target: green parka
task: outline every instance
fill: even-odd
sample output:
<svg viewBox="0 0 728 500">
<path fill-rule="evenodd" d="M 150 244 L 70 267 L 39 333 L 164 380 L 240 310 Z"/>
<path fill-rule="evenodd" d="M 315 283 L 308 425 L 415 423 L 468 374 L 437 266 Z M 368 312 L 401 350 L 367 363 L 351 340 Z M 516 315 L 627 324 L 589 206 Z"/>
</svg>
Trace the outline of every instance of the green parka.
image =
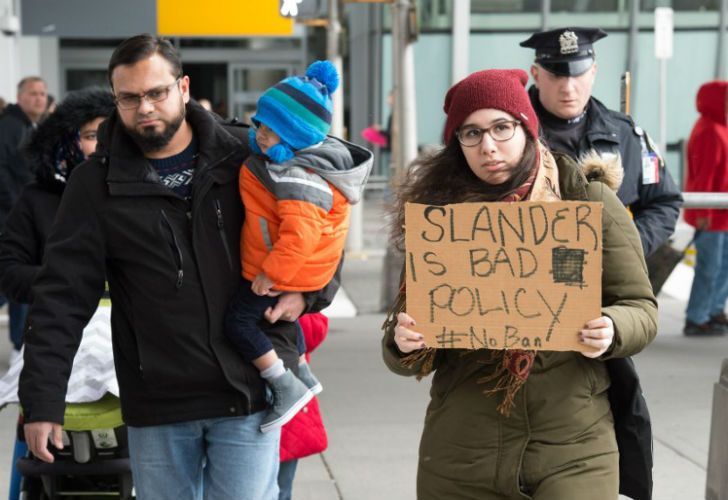
<svg viewBox="0 0 728 500">
<path fill-rule="evenodd" d="M 526 383 L 516 394 L 515 405 L 507 418 L 496 411 L 501 395 L 486 396 L 483 392 L 494 387 L 496 381 L 484 384 L 475 381 L 495 371 L 490 350 L 465 351 L 454 349 L 438 350 L 434 360 L 434 374 L 420 447 L 417 486 L 419 500 L 529 498 L 558 500 L 583 499 L 616 499 L 619 484 L 618 453 L 607 391 L 611 382 L 603 360 L 613 357 L 627 357 L 639 352 L 656 336 L 657 304 L 648 280 L 639 235 L 628 213 L 614 192 L 619 185 L 608 185 L 613 173 L 619 179 L 619 165 L 589 163 L 588 174 L 567 156 L 555 155 L 562 199 L 602 202 L 603 245 L 602 314 L 613 319 L 615 334 L 611 348 L 599 359 L 590 359 L 577 352 L 538 352 Z M 420 363 L 405 367 L 402 363 L 403 354 L 396 347 L 391 324 L 383 338 L 383 360 L 394 373 L 407 376 L 423 374 Z"/>
</svg>

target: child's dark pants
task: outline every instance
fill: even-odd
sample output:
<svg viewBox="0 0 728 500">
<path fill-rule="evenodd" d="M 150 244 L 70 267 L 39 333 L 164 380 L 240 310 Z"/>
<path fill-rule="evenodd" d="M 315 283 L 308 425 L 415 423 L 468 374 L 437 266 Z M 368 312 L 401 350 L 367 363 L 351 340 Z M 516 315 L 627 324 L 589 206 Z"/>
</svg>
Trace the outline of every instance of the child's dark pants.
<svg viewBox="0 0 728 500">
<path fill-rule="evenodd" d="M 226 335 L 233 343 L 245 361 L 250 362 L 273 349 L 273 345 L 268 337 L 260 327 L 261 323 L 266 321 L 263 316 L 268 307 L 274 307 L 279 297 L 259 296 L 252 291 L 250 281 L 243 279 L 237 292 L 229 304 L 225 324 Z M 297 346 L 299 355 L 305 353 L 305 341 L 300 327 L 297 327 Z"/>
</svg>

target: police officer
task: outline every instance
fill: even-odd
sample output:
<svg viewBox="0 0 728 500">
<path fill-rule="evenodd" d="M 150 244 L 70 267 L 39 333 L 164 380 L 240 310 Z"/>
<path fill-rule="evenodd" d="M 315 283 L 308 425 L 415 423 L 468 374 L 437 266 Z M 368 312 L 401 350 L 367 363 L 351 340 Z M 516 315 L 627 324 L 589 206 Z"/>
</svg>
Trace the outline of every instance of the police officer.
<svg viewBox="0 0 728 500">
<path fill-rule="evenodd" d="M 649 136 L 626 115 L 609 109 L 591 95 L 593 85 L 597 71 L 593 43 L 608 35 L 598 28 L 560 28 L 534 34 L 519 45 L 536 50 L 535 61 L 531 68 L 531 74 L 536 84 L 529 89 L 529 94 L 540 121 L 544 138 L 551 149 L 566 154 L 576 159 L 594 151 L 607 160 L 619 155 L 624 172 L 624 178 L 617 195 L 632 213 L 641 238 L 644 254 L 648 256 L 667 240 L 674 230 L 682 201 L 681 193 L 666 168 L 663 160 Z"/>
<path fill-rule="evenodd" d="M 519 45 L 537 50 L 530 72 L 536 84 L 529 89 L 529 95 L 540 121 L 543 137 L 551 149 L 578 159 L 594 151 L 606 160 L 619 158 L 625 175 L 617 194 L 633 215 L 642 243 L 644 255 L 648 256 L 666 241 L 674 230 L 682 201 L 682 196 L 649 136 L 626 115 L 609 109 L 591 95 L 597 68 L 593 43 L 608 35 L 600 28 L 561 28 L 534 34 Z M 652 441 L 650 417 L 634 365 L 629 358 L 613 358 L 605 362 L 611 381 L 609 396 L 620 457 L 620 493 L 636 500 L 650 500 L 652 493 Z"/>
</svg>

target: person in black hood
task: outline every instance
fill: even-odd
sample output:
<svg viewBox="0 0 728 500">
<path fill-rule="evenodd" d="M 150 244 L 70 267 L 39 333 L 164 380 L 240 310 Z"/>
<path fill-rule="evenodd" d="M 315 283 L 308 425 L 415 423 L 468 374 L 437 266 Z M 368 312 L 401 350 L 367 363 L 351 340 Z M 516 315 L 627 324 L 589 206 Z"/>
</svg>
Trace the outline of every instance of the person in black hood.
<svg viewBox="0 0 728 500">
<path fill-rule="evenodd" d="M 54 114 L 41 124 L 31 137 L 25 151 L 27 161 L 36 180 L 25 187 L 8 217 L 5 230 L 0 238 L 0 291 L 12 301 L 27 304 L 32 301 L 31 285 L 41 265 L 46 240 L 57 211 L 68 177 L 74 168 L 88 157 L 96 148 L 96 133 L 99 125 L 114 109 L 113 97 L 110 92 L 99 88 L 91 88 L 70 93 Z"/>
<path fill-rule="evenodd" d="M 25 150 L 26 160 L 36 180 L 24 188 L 7 218 L 5 228 L 0 238 L 0 292 L 12 302 L 26 305 L 32 301 L 31 286 L 41 264 L 46 240 L 60 202 L 70 172 L 94 151 L 96 144 L 96 131 L 99 125 L 114 109 L 113 97 L 108 91 L 96 88 L 72 92 L 58 108 L 58 112 L 42 123 L 31 136 Z"/>
</svg>

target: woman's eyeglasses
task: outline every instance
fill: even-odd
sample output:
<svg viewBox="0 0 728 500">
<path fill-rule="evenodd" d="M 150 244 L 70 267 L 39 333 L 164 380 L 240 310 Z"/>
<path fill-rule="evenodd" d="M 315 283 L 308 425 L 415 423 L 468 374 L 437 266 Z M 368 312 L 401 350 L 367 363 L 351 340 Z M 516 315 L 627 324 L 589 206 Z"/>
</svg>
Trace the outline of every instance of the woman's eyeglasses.
<svg viewBox="0 0 728 500">
<path fill-rule="evenodd" d="M 509 121 L 501 121 L 487 128 L 481 128 L 473 126 L 466 126 L 456 132 L 456 136 L 461 144 L 466 147 L 473 147 L 481 144 L 484 134 L 488 134 L 495 142 L 503 142 L 512 139 L 515 134 L 517 126 L 522 123 L 516 119 Z"/>
<path fill-rule="evenodd" d="M 172 88 L 180 82 L 181 78 L 179 78 L 169 85 L 152 89 L 145 93 L 140 95 L 134 94 L 122 94 L 114 99 L 116 103 L 121 109 L 136 109 L 141 105 L 142 100 L 146 100 L 150 103 L 155 103 L 163 101 L 168 97 Z"/>
</svg>

